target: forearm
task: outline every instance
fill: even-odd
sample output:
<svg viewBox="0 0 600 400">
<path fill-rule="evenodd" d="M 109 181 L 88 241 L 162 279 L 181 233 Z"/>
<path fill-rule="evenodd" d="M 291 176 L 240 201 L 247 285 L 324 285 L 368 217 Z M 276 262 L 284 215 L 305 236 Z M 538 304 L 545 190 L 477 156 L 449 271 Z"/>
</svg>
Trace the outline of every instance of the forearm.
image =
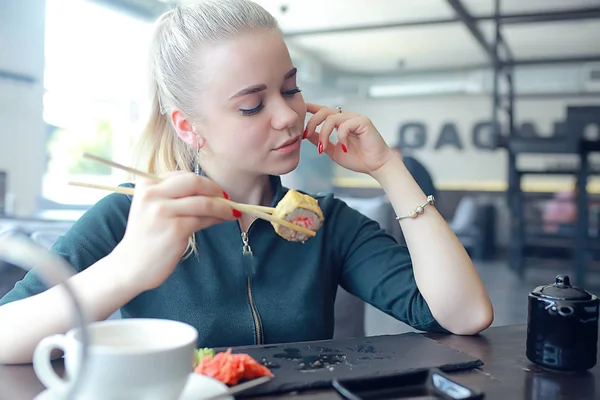
<svg viewBox="0 0 600 400">
<path fill-rule="evenodd" d="M 4 305 L 0 309 L 0 364 L 31 363 L 34 348 L 42 338 L 53 334 L 67 332 L 73 325 L 73 306 L 69 297 L 62 287 L 55 286 L 35 296 Z M 123 269 L 127 267 L 125 260 L 118 252 L 114 252 L 75 276 L 69 279 L 70 286 L 77 297 L 88 319 L 92 321 L 104 320 L 138 294 L 138 289 L 131 285 L 125 284 Z"/>
<path fill-rule="evenodd" d="M 489 326 L 493 318 L 492 306 L 488 295 L 469 256 L 456 236 L 434 206 L 428 206 L 423 214 L 414 219 L 402 219 L 400 223 L 413 263 L 415 279 L 420 291 L 427 302 L 434 317 L 446 329 L 457 334 L 475 334 Z M 427 194 L 422 191 L 402 162 L 399 157 L 393 157 L 389 162 L 373 175 L 387 194 L 397 216 L 405 215 L 426 201 Z"/>
</svg>

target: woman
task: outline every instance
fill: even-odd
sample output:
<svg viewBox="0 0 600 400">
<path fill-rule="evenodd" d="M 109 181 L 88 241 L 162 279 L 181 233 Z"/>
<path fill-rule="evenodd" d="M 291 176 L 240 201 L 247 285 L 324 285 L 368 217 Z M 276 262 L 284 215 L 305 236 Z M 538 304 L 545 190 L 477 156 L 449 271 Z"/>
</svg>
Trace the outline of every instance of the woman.
<svg viewBox="0 0 600 400">
<path fill-rule="evenodd" d="M 369 120 L 353 113 L 305 103 L 296 84 L 296 72 L 275 19 L 257 4 L 244 0 L 216 0 L 178 8 L 163 15 L 157 23 L 151 55 L 155 110 L 139 145 L 142 168 L 167 177 L 163 182 L 137 181 L 135 197 L 111 193 L 92 208 L 52 247 L 80 272 L 70 280 L 92 320 L 103 320 L 120 308 L 123 317 L 151 317 L 175 319 L 194 325 L 199 331 L 199 346 L 210 347 L 325 339 L 333 334 L 333 305 L 338 285 L 387 313 L 419 329 L 474 335 L 489 326 L 493 318 L 489 297 L 463 247 L 431 204 L 418 218 L 400 220 L 409 249 L 398 245 L 378 225 L 329 195 L 316 197 L 325 215 L 325 225 L 305 244 L 287 242 L 276 234 L 268 222 L 243 215 L 213 198 L 223 196 L 245 203 L 274 206 L 286 192 L 278 177 L 297 168 L 300 145 L 311 145 L 343 167 L 372 176 L 382 185 L 399 216 L 423 204 L 427 197 Z M 45 336 L 69 330 L 68 302 L 57 288 L 48 289 L 30 272 L 0 303 L 0 362 L 30 362 L 35 345 Z M 328 139 L 334 129 L 340 138 L 335 144 Z M 304 128 L 306 112 L 313 114 Z"/>
</svg>

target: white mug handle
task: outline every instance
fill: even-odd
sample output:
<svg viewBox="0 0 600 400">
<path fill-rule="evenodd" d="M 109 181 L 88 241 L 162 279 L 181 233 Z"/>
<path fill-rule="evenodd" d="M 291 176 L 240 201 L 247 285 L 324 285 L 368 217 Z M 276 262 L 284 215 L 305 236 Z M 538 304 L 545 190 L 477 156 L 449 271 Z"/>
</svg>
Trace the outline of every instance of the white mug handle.
<svg viewBox="0 0 600 400">
<path fill-rule="evenodd" d="M 66 353 L 69 346 L 72 340 L 61 334 L 57 334 L 42 339 L 36 347 L 33 356 L 33 364 L 34 370 L 39 380 L 44 384 L 46 388 L 56 391 L 63 392 L 69 390 L 71 386 L 71 382 L 63 379 L 55 372 L 51 363 L 51 355 L 52 351 L 59 349 Z"/>
</svg>

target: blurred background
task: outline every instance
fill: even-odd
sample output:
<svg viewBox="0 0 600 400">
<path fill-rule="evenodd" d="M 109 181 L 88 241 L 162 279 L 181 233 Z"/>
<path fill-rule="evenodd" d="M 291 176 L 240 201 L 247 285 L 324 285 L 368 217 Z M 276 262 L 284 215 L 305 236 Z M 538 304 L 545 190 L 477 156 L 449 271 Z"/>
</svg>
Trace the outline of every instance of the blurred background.
<svg viewBox="0 0 600 400">
<path fill-rule="evenodd" d="M 299 84 L 306 100 L 360 113 L 370 117 L 390 146 L 400 146 L 415 177 L 427 193 L 436 193 L 437 207 L 473 257 L 497 308 L 494 326 L 526 322 L 526 294 L 537 285 L 552 283 L 557 273 L 568 273 L 576 284 L 593 291 L 599 286 L 600 236 L 600 183 L 595 179 L 600 167 L 600 0 L 256 0 L 278 18 L 299 73 Z M 150 0 L 1 0 L 0 5 L 0 235 L 21 232 L 47 247 L 95 202 L 107 193 L 67 186 L 69 180 L 117 185 L 126 179 L 121 172 L 80 158 L 85 150 L 128 165 L 133 145 L 144 124 L 146 107 L 146 48 L 153 20 L 178 1 Z M 300 168 L 283 179 L 289 187 L 316 192 L 331 191 L 383 226 L 401 242 L 403 238 L 384 194 L 373 179 L 336 167 L 311 146 L 304 146 Z M 408 329 L 367 306 L 358 321 L 347 322 L 358 303 L 350 295 L 338 306 L 339 335 L 351 335 L 362 329 L 367 334 L 392 333 Z M 23 272 L 0 264 L 0 296 L 10 289 Z"/>
</svg>

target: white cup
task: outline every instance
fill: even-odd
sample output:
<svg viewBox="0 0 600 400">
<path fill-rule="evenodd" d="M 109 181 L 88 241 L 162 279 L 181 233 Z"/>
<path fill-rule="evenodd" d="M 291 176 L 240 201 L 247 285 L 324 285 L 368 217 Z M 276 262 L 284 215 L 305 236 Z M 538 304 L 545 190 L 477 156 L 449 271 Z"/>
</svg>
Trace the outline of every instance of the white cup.
<svg viewBox="0 0 600 400">
<path fill-rule="evenodd" d="M 90 400 L 130 400 L 134 399 L 147 400 L 174 400 L 179 398 L 192 371 L 194 356 L 198 333 L 195 328 L 182 322 L 160 319 L 123 319 L 97 322 L 88 325 L 89 339 L 88 355 L 83 374 L 79 376 L 82 347 L 79 328 L 71 330 L 64 335 L 60 334 L 47 337 L 40 341 L 34 352 L 33 365 L 37 377 L 50 391 L 58 393 L 67 393 L 72 387 L 76 379 L 80 378 L 76 398 Z M 53 369 L 51 362 L 51 352 L 56 349 L 60 349 L 64 352 L 66 380 L 59 377 Z"/>
</svg>

